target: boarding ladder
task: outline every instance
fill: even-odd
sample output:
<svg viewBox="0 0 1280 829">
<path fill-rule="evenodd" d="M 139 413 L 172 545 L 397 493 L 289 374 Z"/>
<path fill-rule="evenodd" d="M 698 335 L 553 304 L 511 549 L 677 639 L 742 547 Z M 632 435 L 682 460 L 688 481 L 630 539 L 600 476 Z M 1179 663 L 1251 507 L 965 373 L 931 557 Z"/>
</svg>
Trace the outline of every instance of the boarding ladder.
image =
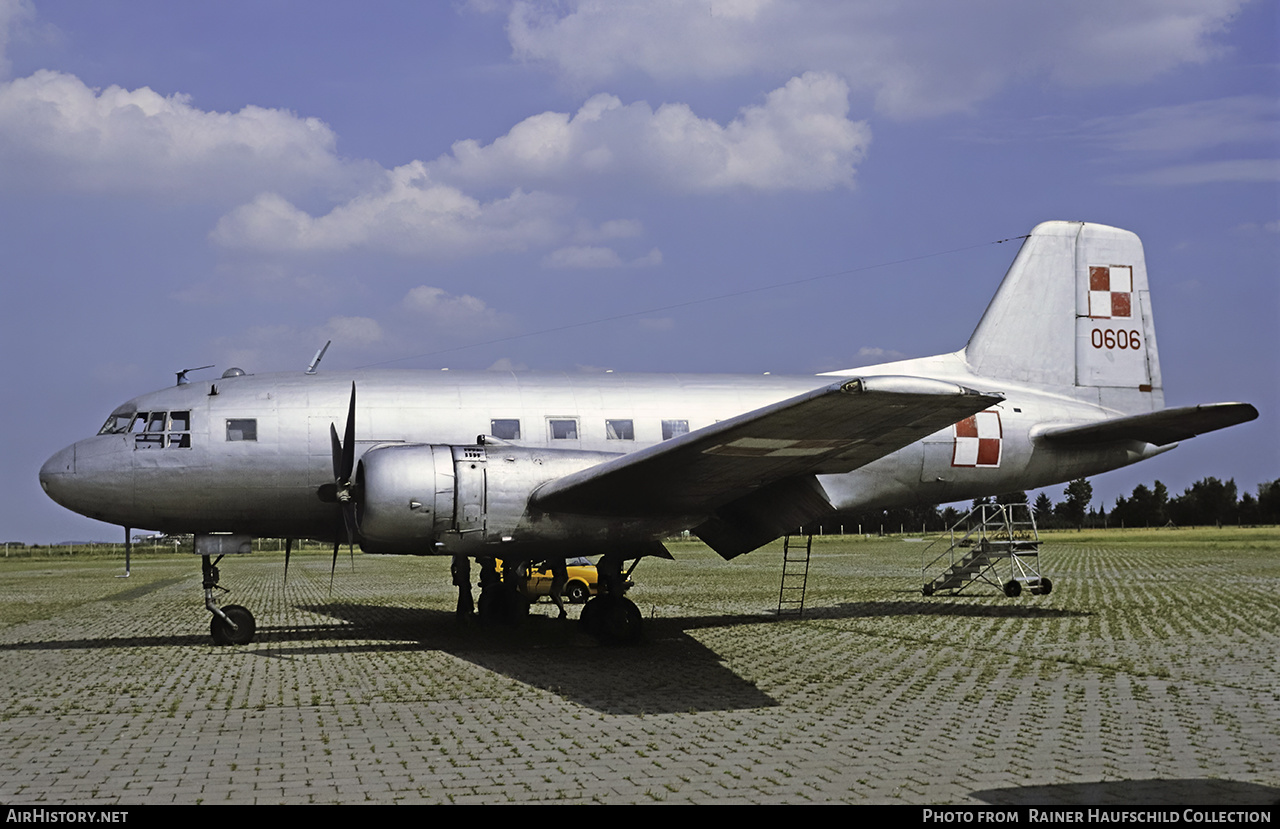
<svg viewBox="0 0 1280 829">
<path fill-rule="evenodd" d="M 1001 589 L 1009 597 L 1019 596 L 1024 588 L 1037 595 L 1048 595 L 1052 588 L 1051 580 L 1041 575 L 1038 562 L 1040 543 L 1032 512 L 1026 503 L 1009 504 L 979 504 L 949 529 L 948 535 L 925 548 L 922 559 L 923 595 L 930 596 L 941 592 L 956 595 L 975 582 L 981 581 Z"/>
<path fill-rule="evenodd" d="M 797 536 L 788 534 L 784 539 L 784 558 L 777 613 L 778 617 L 787 616 L 802 617 L 812 543 L 812 534 Z"/>
</svg>

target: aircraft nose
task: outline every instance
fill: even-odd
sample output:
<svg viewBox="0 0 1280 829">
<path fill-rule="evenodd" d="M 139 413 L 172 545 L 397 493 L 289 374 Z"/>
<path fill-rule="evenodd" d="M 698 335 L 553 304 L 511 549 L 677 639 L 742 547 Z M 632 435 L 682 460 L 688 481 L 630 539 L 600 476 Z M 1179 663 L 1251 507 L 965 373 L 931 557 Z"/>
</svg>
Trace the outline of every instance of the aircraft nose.
<svg viewBox="0 0 1280 829">
<path fill-rule="evenodd" d="M 75 472 L 75 448 L 73 444 L 57 452 L 46 461 L 40 470 L 39 477 L 42 488 L 52 499 L 61 504 L 65 502 L 65 491 L 68 480 Z"/>
</svg>

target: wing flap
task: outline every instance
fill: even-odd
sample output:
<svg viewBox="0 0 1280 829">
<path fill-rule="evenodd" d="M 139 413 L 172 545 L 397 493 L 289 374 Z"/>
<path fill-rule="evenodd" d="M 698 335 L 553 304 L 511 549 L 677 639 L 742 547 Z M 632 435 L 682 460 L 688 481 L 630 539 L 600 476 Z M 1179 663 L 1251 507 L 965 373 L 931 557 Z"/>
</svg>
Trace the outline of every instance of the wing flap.
<svg viewBox="0 0 1280 829">
<path fill-rule="evenodd" d="M 1051 442 L 1066 445 L 1094 444 L 1124 440 L 1136 440 L 1160 446 L 1185 440 L 1197 435 L 1254 420 L 1258 417 L 1257 408 L 1247 403 L 1217 403 L 1187 407 L 1173 408 L 1081 425 L 1056 427 L 1043 431 L 1040 436 Z"/>
<path fill-rule="evenodd" d="M 535 492 L 530 505 L 542 511 L 624 516 L 705 516 L 723 506 L 792 476 L 848 472 L 889 454 L 1001 400 L 1001 396 L 982 393 L 951 383 L 923 378 L 884 376 L 845 380 L 718 423 L 550 482 Z"/>
</svg>

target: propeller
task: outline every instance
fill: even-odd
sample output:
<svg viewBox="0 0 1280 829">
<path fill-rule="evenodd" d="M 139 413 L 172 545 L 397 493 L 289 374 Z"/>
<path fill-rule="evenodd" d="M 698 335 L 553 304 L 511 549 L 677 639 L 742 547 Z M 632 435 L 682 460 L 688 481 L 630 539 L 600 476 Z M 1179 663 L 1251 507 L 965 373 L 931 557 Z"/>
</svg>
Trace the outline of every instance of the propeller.
<svg viewBox="0 0 1280 829">
<path fill-rule="evenodd" d="M 343 440 L 339 439 L 335 424 L 331 424 L 330 429 L 334 478 L 335 482 L 335 495 L 341 510 L 342 522 L 351 554 L 352 563 L 354 567 L 355 509 L 354 479 L 356 387 L 353 381 Z M 341 539 L 335 541 L 331 570 L 330 592 L 331 593 L 336 563 L 341 544 Z"/>
<path fill-rule="evenodd" d="M 292 538 L 285 538 L 285 551 L 284 574 L 284 583 L 287 587 L 287 578 L 291 552 L 293 542 Z"/>
</svg>

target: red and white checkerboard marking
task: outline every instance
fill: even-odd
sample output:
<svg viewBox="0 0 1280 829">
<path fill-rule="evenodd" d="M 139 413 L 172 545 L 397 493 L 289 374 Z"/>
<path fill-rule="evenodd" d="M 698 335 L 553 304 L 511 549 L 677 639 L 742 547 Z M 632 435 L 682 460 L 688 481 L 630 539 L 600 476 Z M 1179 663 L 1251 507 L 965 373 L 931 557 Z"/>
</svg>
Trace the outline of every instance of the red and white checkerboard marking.
<svg viewBox="0 0 1280 829">
<path fill-rule="evenodd" d="M 1089 317 L 1094 318 L 1131 318 L 1131 302 L 1133 286 L 1131 266 L 1089 266 Z"/>
<path fill-rule="evenodd" d="M 999 412 L 995 410 L 988 410 L 973 415 L 955 424 L 955 443 L 952 463 L 952 467 L 999 467 L 1002 447 L 1002 430 Z"/>
</svg>

